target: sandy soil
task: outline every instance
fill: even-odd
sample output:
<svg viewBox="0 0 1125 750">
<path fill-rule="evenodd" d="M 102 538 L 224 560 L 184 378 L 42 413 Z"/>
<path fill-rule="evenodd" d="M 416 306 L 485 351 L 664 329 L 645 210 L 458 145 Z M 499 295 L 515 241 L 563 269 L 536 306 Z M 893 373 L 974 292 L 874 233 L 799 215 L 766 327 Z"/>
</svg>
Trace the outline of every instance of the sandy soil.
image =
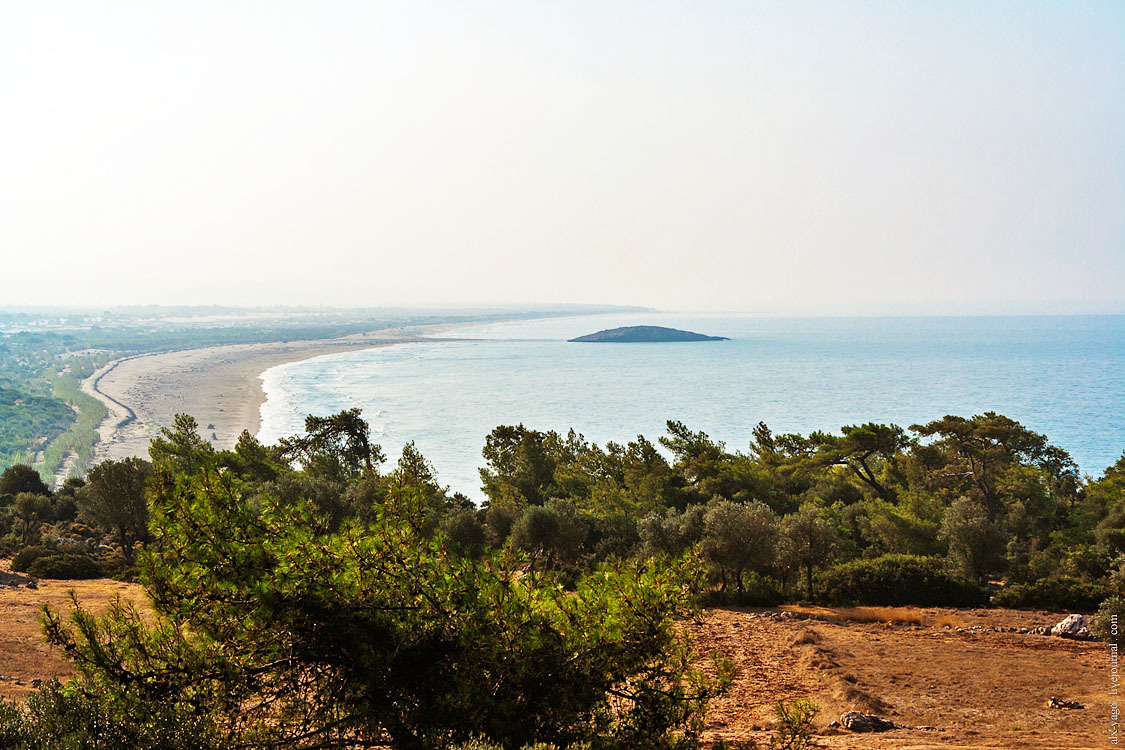
<svg viewBox="0 0 1125 750">
<path fill-rule="evenodd" d="M 709 609 L 700 623 L 689 625 L 690 635 L 700 652 L 717 650 L 735 661 L 738 671 L 732 690 L 710 708 L 705 736 L 710 740 L 755 740 L 767 748 L 775 702 L 809 698 L 818 704 L 816 747 L 873 750 L 955 750 L 971 748 L 1026 748 L 1030 750 L 1080 750 L 1109 747 L 1108 657 L 1102 644 L 1011 632 L 997 632 L 992 628 L 1029 627 L 1054 624 L 1063 614 L 991 610 L 922 610 L 924 626 L 766 618 L 759 609 Z M 66 610 L 68 591 L 74 589 L 83 605 L 101 611 L 115 594 L 143 603 L 143 592 L 138 586 L 109 580 L 41 582 L 38 589 L 0 587 L 0 697 L 20 699 L 33 689 L 33 680 L 71 677 L 73 671 L 60 653 L 43 645 L 38 619 L 42 604 Z M 877 713 L 903 727 L 879 734 L 858 734 L 824 728 L 846 709 Z M 1046 708 L 1050 695 L 1084 703 L 1085 709 L 1066 711 Z M 818 609 L 817 613 L 831 615 L 835 610 Z"/>
<path fill-rule="evenodd" d="M 900 749 L 959 748 L 1033 748 L 1037 750 L 1075 750 L 1107 747 L 1110 711 L 1108 658 L 1104 645 L 1046 636 L 993 631 L 998 628 L 1052 625 L 1064 615 L 1000 610 L 925 610 L 931 622 L 960 622 L 964 632 L 954 627 L 849 623 L 766 618 L 751 610 L 719 609 L 708 611 L 703 621 L 691 629 L 700 651 L 716 649 L 734 659 L 740 669 L 731 692 L 711 707 L 707 728 L 709 738 L 754 739 L 767 748 L 775 702 L 809 698 L 819 705 L 817 746 L 829 748 Z M 860 734 L 823 728 L 847 709 L 878 714 L 904 727 L 879 734 Z M 1051 695 L 1084 703 L 1083 710 L 1066 711 L 1046 708 Z"/>
<path fill-rule="evenodd" d="M 220 346 L 124 358 L 108 365 L 83 382 L 82 389 L 104 401 L 110 413 L 99 428 L 100 441 L 95 448 L 95 461 L 136 456 L 147 457 L 148 443 L 181 412 L 193 415 L 199 424 L 201 433 L 219 448 L 231 448 L 245 429 L 256 435 L 260 424 L 260 407 L 265 399 L 260 376 L 265 370 L 277 365 L 327 354 L 370 348 L 415 340 L 423 333 L 433 333 L 417 328 L 385 330 L 330 340 Z"/>
<path fill-rule="evenodd" d="M 44 604 L 64 612 L 70 610 L 69 592 L 73 590 L 82 606 L 96 612 L 103 612 L 115 595 L 140 603 L 145 599 L 140 585 L 124 583 L 109 579 L 38 581 L 38 588 L 0 586 L 0 698 L 21 700 L 34 689 L 36 681 L 57 678 L 64 682 L 76 673 L 59 649 L 48 646 L 43 640 L 40 617 Z M 9 561 L 0 561 L 0 573 L 9 571 Z"/>
</svg>

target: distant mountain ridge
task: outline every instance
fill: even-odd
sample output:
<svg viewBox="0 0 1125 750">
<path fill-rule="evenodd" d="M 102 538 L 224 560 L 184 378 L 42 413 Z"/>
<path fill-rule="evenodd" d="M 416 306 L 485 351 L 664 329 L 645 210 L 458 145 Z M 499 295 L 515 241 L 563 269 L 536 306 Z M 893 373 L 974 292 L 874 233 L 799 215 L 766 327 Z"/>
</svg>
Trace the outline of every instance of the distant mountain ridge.
<svg viewBox="0 0 1125 750">
<path fill-rule="evenodd" d="M 605 330 L 568 340 L 572 342 L 591 343 L 655 343 L 678 342 L 720 341 L 729 339 L 719 336 L 710 336 L 688 331 L 658 326 L 629 326 Z"/>
</svg>

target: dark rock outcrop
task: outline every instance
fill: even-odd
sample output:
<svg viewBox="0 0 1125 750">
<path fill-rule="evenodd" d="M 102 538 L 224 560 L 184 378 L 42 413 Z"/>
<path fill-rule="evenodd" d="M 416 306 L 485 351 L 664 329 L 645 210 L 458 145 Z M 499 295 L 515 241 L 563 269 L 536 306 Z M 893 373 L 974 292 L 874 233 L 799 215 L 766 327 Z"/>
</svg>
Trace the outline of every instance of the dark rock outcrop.
<svg viewBox="0 0 1125 750">
<path fill-rule="evenodd" d="M 841 715 L 840 724 L 845 728 L 854 732 L 881 732 L 890 730 L 895 728 L 895 723 L 872 714 L 866 714 L 854 711 L 849 711 Z"/>
</svg>

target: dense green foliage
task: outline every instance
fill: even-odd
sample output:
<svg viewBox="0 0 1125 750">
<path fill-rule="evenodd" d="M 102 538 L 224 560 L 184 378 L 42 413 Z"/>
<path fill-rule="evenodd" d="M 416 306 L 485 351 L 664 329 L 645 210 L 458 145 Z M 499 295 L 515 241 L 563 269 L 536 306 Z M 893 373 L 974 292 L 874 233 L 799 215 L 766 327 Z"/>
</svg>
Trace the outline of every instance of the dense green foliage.
<svg viewBox="0 0 1125 750">
<path fill-rule="evenodd" d="M 96 562 L 87 555 L 66 553 L 57 553 L 38 557 L 28 565 L 26 572 L 35 578 L 60 579 L 82 579 L 99 578 L 104 576 L 104 571 Z"/>
<path fill-rule="evenodd" d="M 898 606 L 902 605 L 971 607 L 985 605 L 989 599 L 983 589 L 969 581 L 955 577 L 948 572 L 940 559 L 896 554 L 890 554 L 872 559 L 860 559 L 835 566 L 822 574 L 819 581 L 822 599 L 828 603 L 840 605 L 854 605 Z"/>
<path fill-rule="evenodd" d="M 132 564 L 134 545 L 148 538 L 149 511 L 146 495 L 146 485 L 151 473 L 150 465 L 146 461 L 136 458 L 126 458 L 118 461 L 108 460 L 90 469 L 86 483 L 76 491 L 76 504 L 79 511 L 97 525 L 114 531 L 121 547 L 125 564 Z"/>
<path fill-rule="evenodd" d="M 0 468 L 27 460 L 52 439 L 70 427 L 75 421 L 75 413 L 64 401 L 46 396 L 29 395 L 13 388 L 0 388 Z"/>
<path fill-rule="evenodd" d="M 514 749 L 537 742 L 605 748 L 694 747 L 707 701 L 726 681 L 730 666 L 721 661 L 707 678 L 672 623 L 693 614 L 700 573 L 691 559 L 608 560 L 574 577 L 567 588 L 549 565 L 532 573 L 514 545 L 480 550 L 476 559 L 452 547 L 436 520 L 457 511 L 456 500 L 433 496 L 425 463 L 408 451 L 394 472 L 378 474 L 381 452 L 367 440 L 367 424 L 353 412 L 325 420 L 309 419 L 309 437 L 266 448 L 245 434 L 234 452 L 216 452 L 196 434 L 194 421 L 184 418 L 152 444 L 151 537 L 140 558 L 141 577 L 157 615 L 152 625 L 132 606 L 116 601 L 105 615 L 47 613 L 47 636 L 73 658 L 81 676 L 73 690 L 92 705 L 88 710 L 132 726 L 162 726 L 164 716 L 205 716 L 222 747 L 355 747 L 391 744 L 403 748 L 439 748 L 479 739 Z M 325 488 L 320 504 L 298 494 L 273 496 L 282 479 Z M 94 471 L 80 498 L 106 477 Z M 290 455 L 300 458 L 300 471 L 287 465 Z M 31 568 L 55 556 L 38 556 Z M 105 467 L 115 475 L 124 462 Z"/>
<path fill-rule="evenodd" d="M 20 493 L 27 493 L 45 496 L 50 495 L 50 489 L 37 472 L 30 466 L 23 464 L 16 464 L 6 468 L 0 474 L 0 496 L 13 498 Z"/>
<path fill-rule="evenodd" d="M 110 714 L 102 704 L 73 687 L 65 688 L 52 681 L 31 695 L 24 706 L 0 702 L 0 746 L 8 750 L 219 750 L 222 746 L 215 741 L 216 730 L 207 718 L 180 711 L 173 707 L 155 710 L 142 718 Z"/>
<path fill-rule="evenodd" d="M 486 440 L 482 478 L 488 501 L 479 516 L 495 544 L 531 524 L 546 530 L 563 507 L 575 509 L 568 523 L 587 532 L 541 549 L 548 565 L 578 567 L 597 562 L 608 548 L 625 555 L 677 554 L 698 547 L 718 593 L 732 602 L 743 598 L 748 576 L 765 577 L 790 596 L 824 600 L 889 601 L 896 578 L 915 582 L 914 601 L 941 604 L 977 604 L 988 581 L 1010 583 L 1016 591 L 1042 591 L 1035 606 L 1091 608 L 1106 594 L 1102 582 L 1114 556 L 1125 549 L 1125 458 L 1096 482 L 1082 479 L 1068 455 L 1041 435 L 1000 414 L 988 413 L 968 418 L 950 416 L 905 430 L 893 425 L 844 426 L 840 434 L 778 435 L 759 424 L 746 451 L 735 451 L 674 421 L 660 441 L 667 455 L 643 438 L 625 445 L 592 446 L 574 432 L 565 436 L 513 426 L 498 427 Z M 1065 591 L 1047 579 L 1078 581 Z M 817 572 L 859 561 L 820 577 Z"/>
<path fill-rule="evenodd" d="M 410 443 L 390 470 L 355 410 L 307 421 L 306 433 L 269 447 L 244 434 L 233 451 L 214 451 L 186 415 L 150 447 L 151 462 L 110 462 L 50 495 L 20 489 L 0 515 L 1 541 L 27 570 L 51 570 L 85 556 L 103 568 L 125 571 L 137 546 L 139 573 L 157 615 L 149 620 L 121 602 L 99 617 L 84 611 L 47 614 L 47 635 L 76 661 L 80 680 L 52 704 L 60 711 L 120 720 L 124 732 L 162 731 L 168 716 L 205 717 L 203 730 L 221 746 L 446 748 L 468 743 L 514 749 L 539 742 L 591 748 L 694 747 L 707 701 L 729 679 L 729 664 L 703 671 L 673 624 L 705 601 L 768 604 L 787 598 L 842 604 L 978 606 L 987 602 L 986 586 L 1001 587 L 997 604 L 1102 611 L 1094 625 L 1102 630 L 1125 596 L 1125 457 L 1096 481 L 1080 478 L 1068 456 L 1037 434 L 1002 416 L 948 417 L 907 430 L 885 425 L 847 426 L 839 434 L 777 435 L 761 424 L 743 453 L 672 421 L 661 440 L 594 446 L 580 436 L 501 425 L 486 438 L 481 478 L 487 501 L 479 508 L 440 485 L 434 469 Z M 9 476 L 21 489 L 28 472 L 18 469 Z M 34 722 L 24 713 L 9 722 Z"/>
<path fill-rule="evenodd" d="M 1084 581 L 1070 576 L 1051 576 L 1031 582 L 1015 584 L 997 593 L 993 600 L 997 606 L 1022 609 L 1050 608 L 1083 611 L 1087 612 L 1095 610 L 1110 593 L 1109 588 L 1101 582 Z"/>
</svg>

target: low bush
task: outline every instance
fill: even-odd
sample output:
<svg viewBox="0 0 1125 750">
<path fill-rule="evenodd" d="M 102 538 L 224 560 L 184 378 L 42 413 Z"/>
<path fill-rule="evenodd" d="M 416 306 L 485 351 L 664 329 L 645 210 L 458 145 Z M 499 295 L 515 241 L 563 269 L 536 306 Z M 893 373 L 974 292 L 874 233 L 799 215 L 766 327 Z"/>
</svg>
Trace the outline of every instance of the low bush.
<svg viewBox="0 0 1125 750">
<path fill-rule="evenodd" d="M 1043 609 L 1091 611 L 1096 610 L 1101 602 L 1111 593 L 1105 584 L 1085 582 L 1069 576 L 1054 576 L 1027 583 L 1013 585 L 997 593 L 993 598 L 993 604 L 1002 607 L 1020 609 Z"/>
<path fill-rule="evenodd" d="M 1092 619 L 1091 630 L 1095 636 L 1108 643 L 1120 643 L 1120 633 L 1121 628 L 1125 628 L 1125 599 L 1117 595 L 1113 595 L 1103 601 Z"/>
<path fill-rule="evenodd" d="M 18 550 L 13 556 L 11 562 L 11 569 L 14 571 L 24 573 L 28 572 L 30 566 L 39 558 L 56 554 L 56 551 L 45 547 L 37 546 L 28 546 Z"/>
<path fill-rule="evenodd" d="M 68 690 L 52 680 L 32 693 L 23 705 L 0 701 L 0 747 L 13 750 L 77 750 L 87 748 L 102 750 L 216 750 L 223 745 L 217 740 L 218 732 L 206 719 L 167 707 L 153 704 L 149 710 L 128 716 L 112 715 L 93 697 L 76 690 Z"/>
<path fill-rule="evenodd" d="M 785 597 L 783 593 L 770 578 L 751 572 L 743 575 L 743 587 L 741 591 L 729 589 L 725 592 L 713 589 L 708 591 L 702 598 L 702 602 L 705 606 L 730 605 L 769 607 L 774 606 L 784 601 Z"/>
<path fill-rule="evenodd" d="M 126 582 L 136 582 L 139 577 L 139 568 L 134 564 L 130 565 L 119 555 L 114 555 L 98 561 L 103 576 Z"/>
<path fill-rule="evenodd" d="M 835 566 L 820 574 L 817 588 L 823 601 L 831 605 L 926 606 L 970 607 L 987 604 L 987 594 L 981 588 L 970 581 L 953 576 L 946 570 L 941 558 L 894 554 L 889 554 L 869 560 L 857 560 Z"/>
<path fill-rule="evenodd" d="M 103 572 L 100 566 L 92 559 L 83 555 L 69 554 L 53 554 L 36 558 L 27 569 L 27 574 L 35 578 L 52 579 L 87 579 L 103 577 Z"/>
</svg>

